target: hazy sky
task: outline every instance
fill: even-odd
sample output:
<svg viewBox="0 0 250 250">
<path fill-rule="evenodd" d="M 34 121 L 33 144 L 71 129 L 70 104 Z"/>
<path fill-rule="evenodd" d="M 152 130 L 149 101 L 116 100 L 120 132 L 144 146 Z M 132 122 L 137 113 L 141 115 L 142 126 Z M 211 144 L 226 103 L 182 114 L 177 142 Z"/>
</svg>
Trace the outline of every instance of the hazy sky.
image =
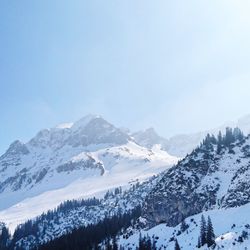
<svg viewBox="0 0 250 250">
<path fill-rule="evenodd" d="M 180 132 L 193 132 L 216 126 L 228 120 L 233 120 L 250 112 L 250 5 L 248 0 L 207 0 L 201 1 L 139 0 L 73 1 L 54 0 L 24 1 L 0 1 L 0 109 L 1 113 L 0 146 L 1 154 L 14 139 L 27 140 L 42 128 L 51 127 L 61 122 L 74 121 L 89 113 L 99 114 L 117 126 L 129 127 L 133 130 L 154 126 L 159 133 L 167 137 Z"/>
</svg>

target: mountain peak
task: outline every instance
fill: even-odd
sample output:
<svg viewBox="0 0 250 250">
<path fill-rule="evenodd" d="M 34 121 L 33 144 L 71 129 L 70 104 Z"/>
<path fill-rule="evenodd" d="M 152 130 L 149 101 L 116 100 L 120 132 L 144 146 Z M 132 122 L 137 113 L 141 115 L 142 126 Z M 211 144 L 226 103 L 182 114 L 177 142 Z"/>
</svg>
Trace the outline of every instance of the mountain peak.
<svg viewBox="0 0 250 250">
<path fill-rule="evenodd" d="M 33 147 L 38 148 L 50 148 L 54 150 L 61 148 L 67 145 L 75 148 L 80 146 L 85 147 L 91 145 L 96 145 L 107 144 L 118 145 L 123 144 L 127 142 L 131 139 L 129 135 L 123 131 L 117 128 L 113 125 L 98 115 L 94 115 L 90 114 L 82 118 L 74 123 L 68 123 L 59 125 L 54 128 L 41 130 L 34 138 L 30 140 L 28 144 Z"/>
<path fill-rule="evenodd" d="M 85 116 L 79 120 L 72 124 L 71 128 L 74 130 L 78 130 L 77 129 L 85 127 L 88 123 L 95 119 L 99 118 L 103 118 L 101 116 L 93 114 L 89 114 Z"/>
<path fill-rule="evenodd" d="M 151 134 L 157 136 L 159 136 L 153 127 L 151 127 L 147 128 L 145 131 L 144 129 L 144 133 Z"/>
<path fill-rule="evenodd" d="M 146 130 L 137 132 L 132 135 L 136 142 L 141 145 L 146 147 L 151 148 L 155 145 L 158 144 L 164 145 L 165 144 L 167 140 L 164 138 L 158 135 L 154 128 L 151 127 L 147 129 Z"/>
<path fill-rule="evenodd" d="M 25 144 L 18 140 L 16 140 L 12 143 L 11 143 L 8 149 L 5 154 L 6 155 L 8 154 L 9 155 L 22 154 L 28 154 L 29 152 L 29 151 L 25 145 Z"/>
</svg>

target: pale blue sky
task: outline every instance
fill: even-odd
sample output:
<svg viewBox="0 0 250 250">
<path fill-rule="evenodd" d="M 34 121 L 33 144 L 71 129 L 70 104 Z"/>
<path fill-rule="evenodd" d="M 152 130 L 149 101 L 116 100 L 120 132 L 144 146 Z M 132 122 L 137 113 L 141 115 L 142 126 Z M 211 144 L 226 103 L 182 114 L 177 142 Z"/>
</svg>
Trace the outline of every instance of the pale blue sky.
<svg viewBox="0 0 250 250">
<path fill-rule="evenodd" d="M 63 122 L 74 121 L 89 113 L 99 114 L 116 125 L 127 127 L 133 130 L 154 126 L 159 133 L 167 137 L 180 132 L 193 132 L 216 126 L 227 120 L 234 120 L 245 114 L 250 113 L 250 6 L 247 0 L 236 1 L 226 0 L 183 1 L 155 0 L 97 1 L 71 0 L 10 1 L 0 1 L 0 108 L 1 113 L 0 154 L 15 139 L 27 140 L 42 128 L 51 127 Z"/>
</svg>

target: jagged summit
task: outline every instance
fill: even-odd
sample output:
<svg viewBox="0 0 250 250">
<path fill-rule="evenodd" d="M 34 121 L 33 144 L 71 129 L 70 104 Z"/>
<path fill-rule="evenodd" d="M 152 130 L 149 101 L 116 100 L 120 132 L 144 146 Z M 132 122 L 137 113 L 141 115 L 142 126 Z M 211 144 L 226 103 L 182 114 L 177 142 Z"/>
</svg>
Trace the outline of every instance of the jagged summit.
<svg viewBox="0 0 250 250">
<path fill-rule="evenodd" d="M 24 155 L 29 154 L 29 151 L 25 144 L 18 140 L 15 141 L 10 145 L 5 154 L 0 157 L 0 159 L 5 157 L 7 156 L 22 155 L 22 154 Z"/>
<path fill-rule="evenodd" d="M 89 114 L 87 115 L 75 122 L 71 122 L 59 124 L 54 128 L 58 129 L 75 129 L 86 126 L 91 120 L 98 118 L 103 118 L 99 115 L 91 114 Z"/>
<path fill-rule="evenodd" d="M 162 148 L 164 148 L 167 141 L 166 139 L 158 135 L 154 128 L 151 127 L 143 131 L 139 131 L 135 133 L 132 134 L 132 136 L 138 144 L 142 145 L 148 148 L 152 148 L 153 146 L 158 144 L 162 146 Z"/>
<path fill-rule="evenodd" d="M 61 126 L 58 130 L 58 126 L 54 128 L 41 130 L 38 134 L 27 143 L 27 146 L 30 147 L 48 148 L 57 149 L 65 146 L 66 145 L 74 147 L 83 146 L 102 144 L 107 144 L 118 145 L 123 144 L 131 140 L 130 136 L 114 126 L 108 122 L 100 116 L 94 115 L 88 115 L 77 121 L 69 126 Z"/>
<path fill-rule="evenodd" d="M 78 130 L 77 129 L 85 127 L 85 126 L 93 120 L 97 119 L 104 120 L 100 115 L 89 114 L 85 116 L 74 123 L 73 124 L 71 128 L 74 130 Z"/>
</svg>

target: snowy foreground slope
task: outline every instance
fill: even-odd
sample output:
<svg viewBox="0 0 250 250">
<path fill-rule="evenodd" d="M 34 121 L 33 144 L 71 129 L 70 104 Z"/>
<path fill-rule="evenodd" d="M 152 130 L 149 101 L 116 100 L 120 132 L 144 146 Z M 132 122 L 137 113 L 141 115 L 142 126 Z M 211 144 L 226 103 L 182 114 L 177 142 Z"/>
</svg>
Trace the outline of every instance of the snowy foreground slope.
<svg viewBox="0 0 250 250">
<path fill-rule="evenodd" d="M 49 130 L 42 130 L 32 139 L 28 143 L 24 144 L 18 141 L 14 142 L 0 159 L 0 210 L 0 221 L 6 222 L 12 231 L 16 225 L 55 207 L 65 200 L 81 198 L 85 197 L 101 196 L 108 190 L 120 186 L 128 186 L 130 182 L 141 181 L 146 180 L 150 177 L 160 172 L 176 163 L 177 158 L 169 155 L 155 146 L 152 150 L 138 145 L 134 141 L 130 136 L 98 116 L 88 116 L 75 123 L 57 127 Z"/>
<path fill-rule="evenodd" d="M 200 232 L 200 225 L 201 215 L 203 214 L 206 219 L 209 215 L 212 221 L 216 238 L 216 246 L 214 249 L 239 250 L 250 249 L 250 203 L 240 207 L 227 209 L 216 209 L 202 212 L 202 213 L 186 218 L 185 221 L 188 226 L 187 230 L 181 231 L 181 223 L 175 227 L 169 227 L 164 223 L 158 225 L 148 230 L 140 230 L 142 237 L 147 235 L 155 239 L 157 249 L 163 249 L 174 250 L 175 244 L 174 239 L 177 239 L 181 249 L 186 250 L 203 249 L 201 250 L 212 249 L 205 246 L 197 248 L 198 239 Z M 137 230 L 130 229 L 134 234 L 127 239 L 122 236 L 119 239 L 119 244 L 126 249 L 136 249 L 138 246 L 140 232 Z M 245 240 L 243 237 L 243 242 L 238 238 L 245 234 L 246 236 Z"/>
</svg>

